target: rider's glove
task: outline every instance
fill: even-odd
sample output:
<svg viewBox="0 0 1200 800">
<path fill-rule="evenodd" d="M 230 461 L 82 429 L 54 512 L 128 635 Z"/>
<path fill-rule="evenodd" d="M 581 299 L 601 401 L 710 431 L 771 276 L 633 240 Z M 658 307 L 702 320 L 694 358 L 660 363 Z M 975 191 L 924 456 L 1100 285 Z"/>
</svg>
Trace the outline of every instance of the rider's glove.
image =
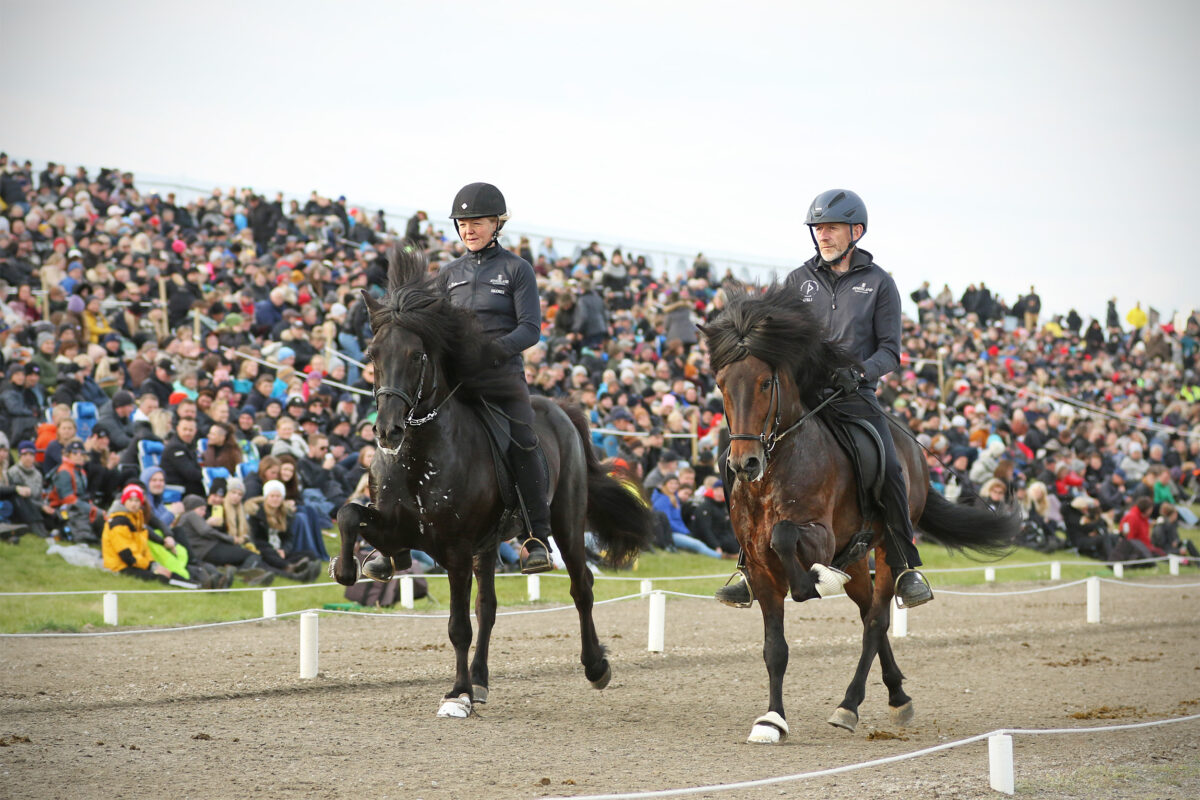
<svg viewBox="0 0 1200 800">
<path fill-rule="evenodd" d="M 864 383 L 864 377 L 860 371 L 852 367 L 841 367 L 834 371 L 832 379 L 832 383 L 835 388 L 841 389 L 844 395 L 848 395 L 855 394 L 860 386 Z"/>
</svg>

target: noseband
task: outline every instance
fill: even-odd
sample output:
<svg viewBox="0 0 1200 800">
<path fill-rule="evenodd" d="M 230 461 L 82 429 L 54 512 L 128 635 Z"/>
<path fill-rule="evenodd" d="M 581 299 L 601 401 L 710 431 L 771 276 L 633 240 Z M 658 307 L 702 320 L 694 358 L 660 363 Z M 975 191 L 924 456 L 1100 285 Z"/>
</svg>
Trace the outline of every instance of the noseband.
<svg viewBox="0 0 1200 800">
<path fill-rule="evenodd" d="M 797 422 L 780 432 L 781 412 L 780 383 L 777 370 L 773 370 L 771 377 L 771 396 L 760 435 L 730 433 L 730 439 L 756 441 L 762 445 L 764 462 L 768 460 L 775 446 L 785 437 L 797 429 L 820 410 L 843 394 L 843 390 L 839 387 L 826 399 L 813 409 L 802 416 Z M 774 408 L 774 415 L 770 414 Z"/>
<path fill-rule="evenodd" d="M 429 362 L 427 353 L 421 352 L 421 369 L 416 390 L 415 396 L 400 388 L 376 385 L 373 390 L 376 406 L 378 406 L 380 398 L 389 395 L 396 396 L 409 405 L 408 413 L 401 422 L 401 428 L 406 430 L 410 427 L 417 427 L 433 420 L 438 414 L 441 409 L 457 390 L 461 384 L 456 385 L 441 402 L 434 406 L 428 414 L 419 418 L 414 416 L 417 408 L 424 398 L 425 377 Z M 432 384 L 429 395 L 435 396 L 438 388 L 437 373 L 434 372 Z"/>
</svg>

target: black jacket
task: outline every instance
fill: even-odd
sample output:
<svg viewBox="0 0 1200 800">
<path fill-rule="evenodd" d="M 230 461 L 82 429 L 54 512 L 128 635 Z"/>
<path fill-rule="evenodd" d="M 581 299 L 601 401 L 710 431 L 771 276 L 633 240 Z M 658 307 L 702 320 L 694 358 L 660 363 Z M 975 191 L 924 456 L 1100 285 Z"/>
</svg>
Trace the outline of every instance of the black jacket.
<svg viewBox="0 0 1200 800">
<path fill-rule="evenodd" d="M 475 311 L 486 333 L 495 338 L 498 344 L 509 357 L 505 367 L 518 372 L 523 369 L 520 354 L 539 340 L 541 329 L 541 312 L 535 274 L 530 264 L 497 244 L 476 253 L 468 253 L 445 266 L 438 275 L 454 306 L 470 308 Z"/>
<path fill-rule="evenodd" d="M 849 271 L 839 275 L 820 263 L 819 255 L 814 257 L 788 275 L 786 284 L 795 288 L 802 303 L 812 304 L 811 308 L 824 323 L 831 341 L 838 343 L 863 365 L 868 386 L 873 389 L 879 379 L 899 367 L 901 347 L 901 309 L 899 292 L 891 276 L 874 263 L 870 252 L 856 248 L 852 253 Z"/>
<path fill-rule="evenodd" d="M 184 495 L 193 494 L 203 497 L 207 496 L 203 484 L 203 475 L 196 449 L 195 443 L 186 444 L 176 436 L 172 436 L 164 444 L 161 464 L 167 484 L 184 486 Z"/>
</svg>

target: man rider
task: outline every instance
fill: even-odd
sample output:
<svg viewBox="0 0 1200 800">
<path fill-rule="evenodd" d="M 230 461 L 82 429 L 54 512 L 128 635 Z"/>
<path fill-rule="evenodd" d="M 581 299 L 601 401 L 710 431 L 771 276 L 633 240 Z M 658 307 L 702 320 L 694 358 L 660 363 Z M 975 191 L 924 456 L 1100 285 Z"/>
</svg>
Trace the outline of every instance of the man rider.
<svg viewBox="0 0 1200 800">
<path fill-rule="evenodd" d="M 900 295 L 892 277 L 875 263 L 871 254 L 857 246 L 867 228 L 867 213 L 862 199 L 852 191 L 836 189 L 820 193 L 812 202 L 805 220 L 818 253 L 786 277 L 786 284 L 796 290 L 799 303 L 811 304 L 810 309 L 823 319 L 831 339 L 844 347 L 862 366 L 862 371 L 841 367 L 831 378 L 832 387 L 841 389 L 844 397 L 836 403 L 840 411 L 867 420 L 880 435 L 885 451 L 885 489 L 886 523 L 891 535 L 886 560 L 896 578 L 895 593 L 902 607 L 918 606 L 934 598 L 926 578 L 916 569 L 922 563 L 914 543 L 906 488 L 887 418 L 874 392 L 878 381 L 899 366 L 901 339 Z M 724 587 L 716 592 L 717 599 L 730 606 L 748 607 L 752 601 L 748 584 L 743 578 Z"/>
</svg>

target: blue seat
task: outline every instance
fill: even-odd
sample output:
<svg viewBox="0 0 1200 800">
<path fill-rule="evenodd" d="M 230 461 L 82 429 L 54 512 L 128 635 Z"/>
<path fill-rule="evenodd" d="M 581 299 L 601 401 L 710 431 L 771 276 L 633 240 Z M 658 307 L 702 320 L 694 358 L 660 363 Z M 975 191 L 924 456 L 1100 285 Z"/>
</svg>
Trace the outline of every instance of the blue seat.
<svg viewBox="0 0 1200 800">
<path fill-rule="evenodd" d="M 259 467 L 259 461 L 244 461 L 237 466 L 236 473 L 238 478 L 245 480 L 248 475 L 256 473 Z"/>
<path fill-rule="evenodd" d="M 197 453 L 202 456 L 207 449 L 208 441 L 206 437 L 197 440 Z"/>
<path fill-rule="evenodd" d="M 163 503 L 167 504 L 175 502 L 181 502 L 184 495 L 184 487 L 181 485 L 168 485 L 164 485 L 163 498 Z"/>
<path fill-rule="evenodd" d="M 98 412 L 95 404 L 87 401 L 78 401 L 73 404 L 72 411 L 72 415 L 77 427 L 77 434 L 82 439 L 87 439 L 91 434 L 91 432 L 98 418 Z"/>
<path fill-rule="evenodd" d="M 203 482 L 206 495 L 211 494 L 213 483 L 219 479 L 227 479 L 231 477 L 230 471 L 224 467 L 203 467 L 202 472 Z"/>
<path fill-rule="evenodd" d="M 146 439 L 138 441 L 137 446 L 139 469 L 144 470 L 149 467 L 160 465 L 163 451 L 163 443 Z"/>
</svg>

